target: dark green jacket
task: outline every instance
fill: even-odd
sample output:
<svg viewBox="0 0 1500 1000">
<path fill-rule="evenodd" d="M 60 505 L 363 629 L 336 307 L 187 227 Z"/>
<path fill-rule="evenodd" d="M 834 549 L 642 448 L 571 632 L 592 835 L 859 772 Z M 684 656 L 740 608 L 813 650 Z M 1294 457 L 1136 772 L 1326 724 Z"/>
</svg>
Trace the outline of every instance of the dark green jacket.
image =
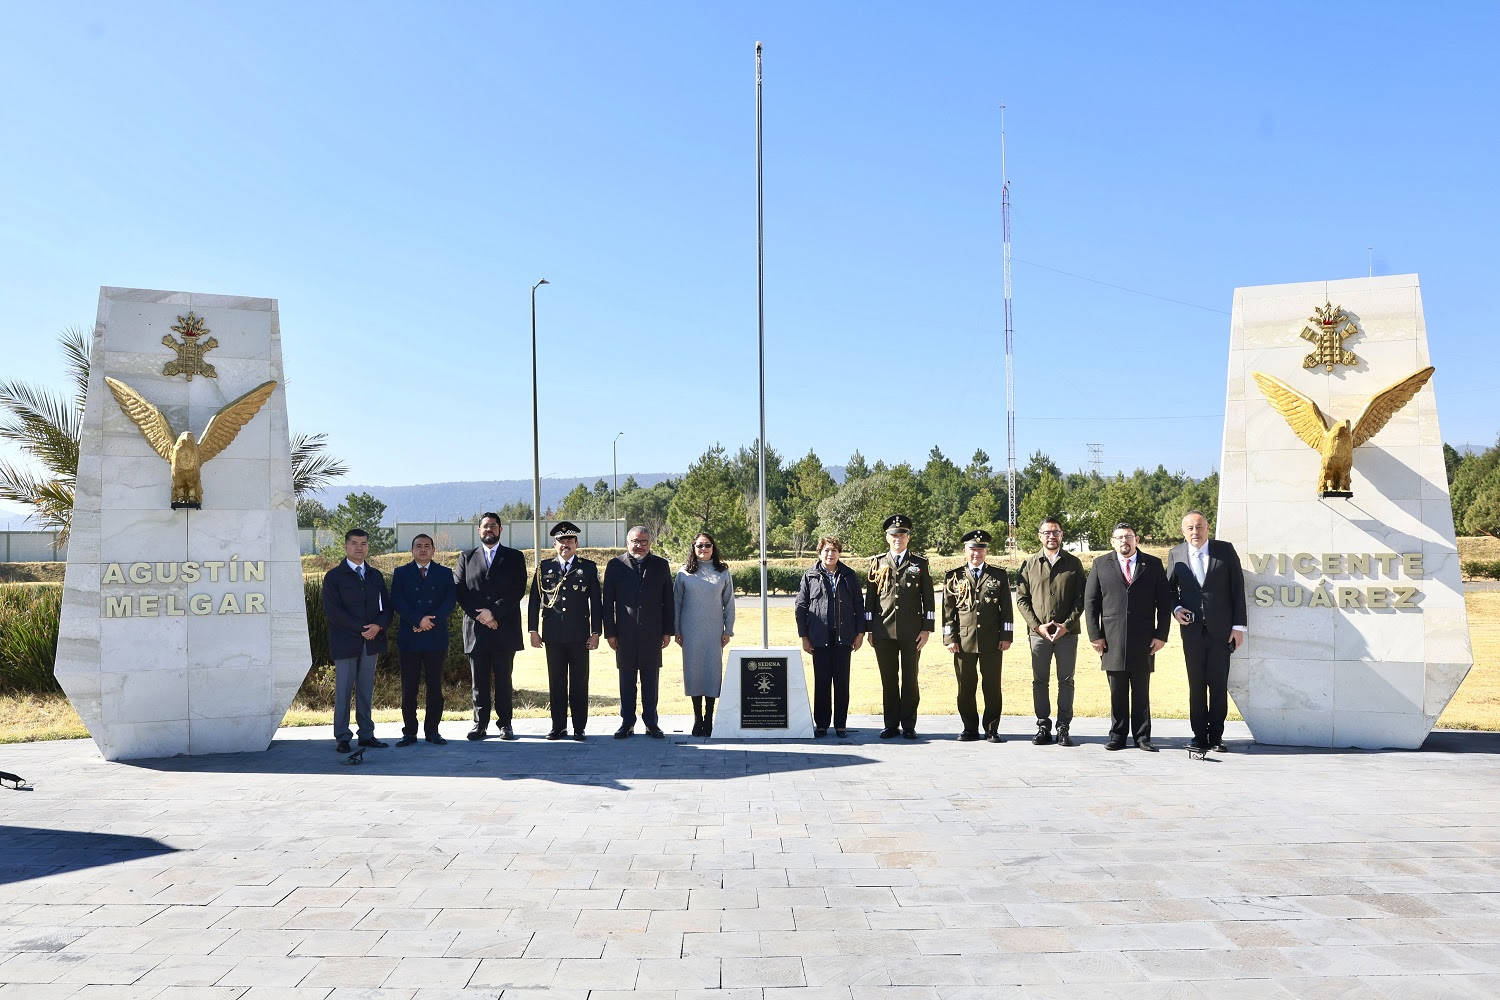
<svg viewBox="0 0 1500 1000">
<path fill-rule="evenodd" d="M 1031 634 L 1043 623 L 1057 622 L 1065 625 L 1069 633 L 1076 634 L 1080 631 L 1085 588 L 1088 572 L 1076 556 L 1066 551 L 1061 551 L 1055 566 L 1051 565 L 1042 551 L 1027 558 L 1020 568 L 1015 605 Z"/>
<path fill-rule="evenodd" d="M 962 653 L 996 652 L 1001 642 L 1010 642 L 1013 638 L 1013 616 L 1009 579 L 1003 568 L 984 565 L 977 587 L 973 582 L 968 565 L 951 569 L 945 576 L 943 599 L 943 639 L 945 644 L 958 643 Z"/>
<path fill-rule="evenodd" d="M 936 625 L 935 590 L 926 559 L 908 551 L 899 570 L 894 566 L 892 554 L 888 551 L 871 560 L 865 588 L 866 629 L 875 640 L 915 641 L 921 632 L 934 632 Z"/>
</svg>

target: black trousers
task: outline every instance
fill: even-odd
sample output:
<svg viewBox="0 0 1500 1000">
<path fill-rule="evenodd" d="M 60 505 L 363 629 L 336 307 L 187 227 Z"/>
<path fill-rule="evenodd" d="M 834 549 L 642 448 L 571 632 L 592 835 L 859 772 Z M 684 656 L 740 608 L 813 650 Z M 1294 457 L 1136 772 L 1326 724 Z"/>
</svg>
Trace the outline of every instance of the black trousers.
<svg viewBox="0 0 1500 1000">
<path fill-rule="evenodd" d="M 812 658 L 814 677 L 814 695 L 813 716 L 815 728 L 826 729 L 832 724 L 835 729 L 846 729 L 850 694 L 850 667 L 852 651 L 850 646 L 835 644 L 813 649 Z"/>
<path fill-rule="evenodd" d="M 647 727 L 655 727 L 658 723 L 657 703 L 658 699 L 660 664 L 651 665 L 637 662 L 634 666 L 618 666 L 622 727 L 633 727 L 637 719 L 636 706 L 637 678 L 639 680 L 641 710 L 639 715 Z"/>
<path fill-rule="evenodd" d="M 1212 747 L 1222 740 L 1228 704 L 1227 685 L 1230 668 L 1231 648 L 1229 641 L 1219 642 L 1211 639 L 1204 628 L 1189 626 L 1182 634 L 1189 690 L 1190 721 L 1195 740 Z"/>
<path fill-rule="evenodd" d="M 429 737 L 438 735 L 444 705 L 443 688 L 443 664 L 446 658 L 446 650 L 417 651 L 399 650 L 402 692 L 403 736 L 414 737 L 417 732 L 417 699 L 419 682 L 426 682 L 424 734 Z"/>
<path fill-rule="evenodd" d="M 1033 683 L 1033 695 L 1034 711 L 1038 722 L 1050 720 L 1051 710 L 1049 686 L 1054 660 L 1056 665 L 1057 687 L 1057 722 L 1059 726 L 1069 726 L 1072 720 L 1075 683 L 1074 679 L 1079 638 L 1077 633 L 1069 633 L 1054 641 L 1033 633 L 1029 637 Z"/>
<path fill-rule="evenodd" d="M 982 687 L 984 700 L 983 725 L 985 733 L 996 732 L 1002 712 L 1002 693 L 1001 689 L 1002 653 L 999 649 L 981 653 L 953 653 L 958 688 L 957 707 L 965 732 L 972 733 L 979 730 L 980 718 L 976 703 L 976 692 Z"/>
<path fill-rule="evenodd" d="M 587 718 L 589 669 L 589 651 L 585 641 L 573 642 L 546 642 L 545 649 L 548 671 L 551 719 L 553 731 L 565 731 L 570 713 L 575 733 L 584 733 Z"/>
<path fill-rule="evenodd" d="M 1150 738 L 1151 728 L 1149 692 L 1151 672 L 1143 669 L 1134 671 L 1107 671 L 1106 675 L 1111 697 L 1111 726 L 1109 732 L 1111 740 L 1123 740 L 1131 734 L 1136 742 Z"/>
<path fill-rule="evenodd" d="M 918 668 L 919 654 L 915 640 L 872 639 L 882 683 L 884 727 L 888 729 L 914 730 L 919 706 Z"/>
<path fill-rule="evenodd" d="M 477 649 L 469 655 L 473 695 L 473 718 L 476 727 L 487 728 L 491 715 L 491 704 L 497 726 L 503 727 L 511 724 L 513 695 L 512 678 L 515 651 L 507 649 Z"/>
</svg>

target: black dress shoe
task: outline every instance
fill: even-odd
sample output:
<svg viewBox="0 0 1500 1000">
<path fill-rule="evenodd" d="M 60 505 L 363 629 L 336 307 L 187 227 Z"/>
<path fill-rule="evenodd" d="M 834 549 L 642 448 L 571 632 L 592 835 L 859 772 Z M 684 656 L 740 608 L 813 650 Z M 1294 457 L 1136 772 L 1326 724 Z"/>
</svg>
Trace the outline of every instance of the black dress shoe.
<svg viewBox="0 0 1500 1000">
<path fill-rule="evenodd" d="M 706 730 L 706 726 L 702 720 L 696 720 L 693 726 L 691 734 L 694 737 L 699 737 L 707 735 Z"/>
<path fill-rule="evenodd" d="M 565 730 L 555 729 L 549 732 L 546 738 L 548 740 L 561 740 L 566 738 L 567 734 Z"/>
<path fill-rule="evenodd" d="M 827 736 L 828 729 L 825 727 L 819 727 L 814 729 L 814 738 L 823 738 Z"/>
<path fill-rule="evenodd" d="M 660 739 L 665 737 L 666 733 L 657 726 L 646 726 L 646 734 L 652 738 Z"/>
<path fill-rule="evenodd" d="M 1115 739 L 1111 738 L 1106 745 L 1106 750 L 1111 751 L 1119 751 L 1124 749 L 1126 745 L 1124 739 Z"/>
<path fill-rule="evenodd" d="M 1229 753 L 1229 748 L 1221 741 L 1212 745 L 1211 749 L 1215 752 L 1222 753 Z"/>
<path fill-rule="evenodd" d="M 907 729 L 902 732 L 903 739 L 914 740 L 918 738 L 915 729 Z"/>
<path fill-rule="evenodd" d="M 1060 746 L 1067 747 L 1076 746 L 1069 733 L 1068 725 L 1059 725 L 1056 734 L 1056 744 Z"/>
<path fill-rule="evenodd" d="M 1136 745 L 1138 749 L 1149 752 L 1158 752 L 1157 750 L 1148 738 L 1137 741 Z"/>
<path fill-rule="evenodd" d="M 347 740 L 337 740 L 335 749 L 337 753 L 346 754 L 350 753 L 352 749 L 350 742 Z"/>
<path fill-rule="evenodd" d="M 368 748 L 387 748 L 388 744 L 373 738 L 368 739 L 362 739 L 358 740 L 358 746 Z"/>
<path fill-rule="evenodd" d="M 572 737 L 573 741 L 578 742 L 586 742 L 586 737 L 583 731 L 576 731 Z"/>
<path fill-rule="evenodd" d="M 615 739 L 623 739 L 631 737 L 633 734 L 633 727 L 622 726 L 613 734 Z"/>
<path fill-rule="evenodd" d="M 425 737 L 426 741 L 435 745 L 445 745 L 449 742 L 445 738 L 438 734 L 435 733 Z"/>
<path fill-rule="evenodd" d="M 502 740 L 509 741 L 513 741 L 518 738 L 515 734 L 511 725 L 507 724 L 499 728 Z"/>
<path fill-rule="evenodd" d="M 999 736 L 998 732 L 989 732 L 986 738 L 990 743 L 1002 743 L 1006 742 L 1004 738 Z"/>
<path fill-rule="evenodd" d="M 844 728 L 836 728 L 835 731 L 835 736 L 838 738 L 847 738 L 848 731 Z"/>
<path fill-rule="evenodd" d="M 957 740 L 962 742 L 979 741 L 984 738 L 978 731 L 963 731 L 958 735 Z"/>
<path fill-rule="evenodd" d="M 476 726 L 467 734 L 466 738 L 471 741 L 478 741 L 486 738 L 486 727 L 482 727 Z"/>
<path fill-rule="evenodd" d="M 1049 723 L 1038 723 L 1038 727 L 1037 732 L 1032 739 L 1032 744 L 1041 746 L 1051 744 L 1054 742 Z"/>
<path fill-rule="evenodd" d="M 413 745 L 418 741 L 414 735 L 405 735 L 395 744 L 399 747 L 404 747 Z"/>
<path fill-rule="evenodd" d="M 880 739 L 893 739 L 899 735 L 899 731 L 895 728 L 886 728 L 881 731 L 879 735 Z"/>
</svg>

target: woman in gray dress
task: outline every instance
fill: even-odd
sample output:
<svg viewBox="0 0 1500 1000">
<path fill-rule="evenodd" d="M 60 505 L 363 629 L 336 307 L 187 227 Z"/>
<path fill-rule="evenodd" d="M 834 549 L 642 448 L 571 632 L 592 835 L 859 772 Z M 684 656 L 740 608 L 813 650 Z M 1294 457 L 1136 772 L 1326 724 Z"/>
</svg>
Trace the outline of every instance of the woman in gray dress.
<svg viewBox="0 0 1500 1000">
<path fill-rule="evenodd" d="M 722 651 L 732 638 L 735 613 L 733 579 L 728 566 L 719 556 L 716 543 L 710 534 L 701 532 L 695 536 L 685 563 L 674 579 L 676 641 L 682 648 L 685 694 L 691 698 L 695 716 L 693 736 L 711 736 L 715 699 L 720 696 L 722 675 Z"/>
</svg>

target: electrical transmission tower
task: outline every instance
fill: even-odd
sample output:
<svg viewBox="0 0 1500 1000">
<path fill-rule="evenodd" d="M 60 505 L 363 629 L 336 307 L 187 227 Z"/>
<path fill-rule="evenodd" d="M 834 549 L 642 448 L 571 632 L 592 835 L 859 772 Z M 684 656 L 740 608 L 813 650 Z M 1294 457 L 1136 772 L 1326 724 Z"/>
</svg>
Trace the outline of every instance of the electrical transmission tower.
<svg viewBox="0 0 1500 1000">
<path fill-rule="evenodd" d="M 1090 468 L 1093 474 L 1097 476 L 1101 474 L 1103 461 L 1102 454 L 1102 443 L 1088 443 Z"/>
<path fill-rule="evenodd" d="M 1004 104 L 1000 105 L 1001 123 L 1002 181 L 1002 223 L 1004 290 L 1004 320 L 1007 426 L 1007 510 L 1008 528 L 1007 551 L 1016 551 L 1018 518 L 1016 479 L 1016 423 L 1012 307 L 1012 261 L 1009 188 L 1005 151 Z"/>
</svg>

